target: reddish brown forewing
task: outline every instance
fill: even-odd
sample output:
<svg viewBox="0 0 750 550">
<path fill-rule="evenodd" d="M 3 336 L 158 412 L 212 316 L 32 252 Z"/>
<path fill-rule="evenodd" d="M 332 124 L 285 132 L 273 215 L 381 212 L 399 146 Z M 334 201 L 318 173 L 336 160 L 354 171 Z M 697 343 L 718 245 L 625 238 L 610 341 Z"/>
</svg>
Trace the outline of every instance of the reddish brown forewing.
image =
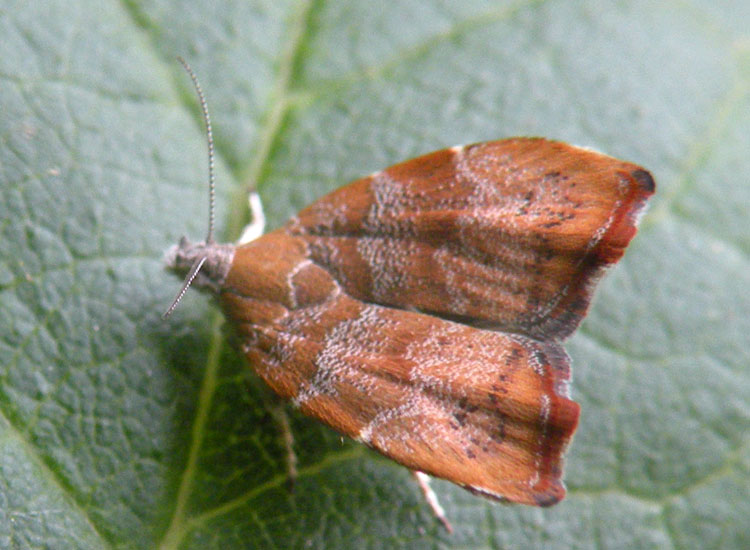
<svg viewBox="0 0 750 550">
<path fill-rule="evenodd" d="M 249 363 L 274 391 L 298 405 L 302 411 L 410 468 L 443 478 L 489 498 L 545 506 L 563 499 L 562 457 L 578 422 L 579 406 L 568 398 L 569 360 L 559 342 L 573 332 L 585 314 L 595 285 L 605 268 L 619 260 L 634 235 L 639 213 L 655 188 L 651 176 L 641 167 L 573 146 L 542 139 L 516 138 L 435 152 L 398 165 L 337 190 L 308 207 L 284 227 L 240 247 L 183 243 L 171 254 L 170 265 L 183 273 L 199 258 L 206 261 L 196 282 L 217 290 L 224 312 L 237 330 Z"/>
</svg>

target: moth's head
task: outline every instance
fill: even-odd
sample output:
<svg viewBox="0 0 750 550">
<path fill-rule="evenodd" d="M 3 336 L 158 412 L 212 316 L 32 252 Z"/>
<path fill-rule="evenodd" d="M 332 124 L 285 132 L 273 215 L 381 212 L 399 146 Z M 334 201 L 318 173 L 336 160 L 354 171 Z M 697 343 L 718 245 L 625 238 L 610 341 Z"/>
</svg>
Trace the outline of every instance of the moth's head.
<svg viewBox="0 0 750 550">
<path fill-rule="evenodd" d="M 224 244 L 200 242 L 192 242 L 183 236 L 177 245 L 172 246 L 165 254 L 164 259 L 165 267 L 187 282 L 189 274 L 190 282 L 200 288 L 205 288 L 218 292 L 226 280 L 233 261 L 236 246 L 232 244 Z"/>
</svg>

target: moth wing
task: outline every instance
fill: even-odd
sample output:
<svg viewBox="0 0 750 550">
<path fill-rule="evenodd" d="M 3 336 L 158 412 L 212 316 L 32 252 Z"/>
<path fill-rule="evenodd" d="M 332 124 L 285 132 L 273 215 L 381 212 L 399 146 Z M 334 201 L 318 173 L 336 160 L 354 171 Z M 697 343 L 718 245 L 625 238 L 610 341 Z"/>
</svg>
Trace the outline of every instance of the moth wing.
<svg viewBox="0 0 750 550">
<path fill-rule="evenodd" d="M 270 387 L 281 396 L 292 400 L 304 413 L 373 448 L 405 466 L 446 479 L 489 498 L 539 505 L 552 505 L 565 495 L 561 479 L 563 453 L 577 425 L 579 406 L 568 398 L 568 359 L 560 345 L 474 327 L 423 314 L 364 303 L 348 295 L 329 272 L 305 257 L 306 242 L 280 230 L 238 249 L 220 296 L 222 307 L 236 329 L 249 362 Z M 256 270 L 253 277 L 244 276 L 244 265 Z"/>
<path fill-rule="evenodd" d="M 442 317 L 540 338 L 563 338 L 574 331 L 587 310 L 593 289 L 604 268 L 618 261 L 635 232 L 639 213 L 655 186 L 650 174 L 636 165 L 562 143 L 533 138 L 516 138 L 439 151 L 390 167 L 384 171 L 356 181 L 324 197 L 302 210 L 286 229 L 308 242 L 313 260 L 328 269 L 349 294 L 365 302 L 432 313 Z"/>
</svg>

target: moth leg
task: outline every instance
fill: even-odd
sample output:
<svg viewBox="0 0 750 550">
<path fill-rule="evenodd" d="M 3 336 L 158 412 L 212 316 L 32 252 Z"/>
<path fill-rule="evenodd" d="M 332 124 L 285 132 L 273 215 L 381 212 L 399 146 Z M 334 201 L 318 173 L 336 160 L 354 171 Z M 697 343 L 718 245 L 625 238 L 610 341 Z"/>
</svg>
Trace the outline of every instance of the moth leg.
<svg viewBox="0 0 750 550">
<path fill-rule="evenodd" d="M 265 226 L 265 217 L 260 197 L 257 192 L 253 191 L 249 193 L 248 203 L 252 218 L 250 223 L 244 228 L 241 236 L 238 241 L 238 244 L 245 244 L 254 240 L 261 236 L 263 234 Z"/>
<path fill-rule="evenodd" d="M 432 510 L 434 515 L 442 524 L 448 533 L 452 533 L 453 530 L 452 526 L 448 520 L 444 509 L 440 504 L 436 494 L 430 486 L 430 477 L 423 472 L 415 470 L 410 470 L 412 474 L 419 486 L 427 503 Z"/>
<path fill-rule="evenodd" d="M 287 474 L 287 488 L 291 493 L 294 489 L 298 474 L 297 465 L 297 457 L 294 448 L 294 437 L 286 411 L 284 402 L 277 398 L 269 404 L 268 409 L 269 413 L 277 426 L 285 451 L 285 459 Z"/>
</svg>

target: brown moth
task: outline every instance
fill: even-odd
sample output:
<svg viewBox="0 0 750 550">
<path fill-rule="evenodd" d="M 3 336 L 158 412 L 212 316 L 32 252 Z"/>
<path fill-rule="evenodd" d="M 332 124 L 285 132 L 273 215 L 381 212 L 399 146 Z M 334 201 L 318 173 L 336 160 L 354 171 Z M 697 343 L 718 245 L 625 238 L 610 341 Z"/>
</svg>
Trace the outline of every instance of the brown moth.
<svg viewBox="0 0 750 550">
<path fill-rule="evenodd" d="M 542 506 L 553 505 L 564 497 L 563 456 L 579 421 L 579 405 L 569 398 L 569 359 L 560 342 L 574 331 L 587 311 L 594 287 L 606 268 L 619 260 L 636 231 L 639 215 L 656 186 L 645 169 L 586 149 L 540 138 L 514 138 L 443 150 L 413 159 L 356 181 L 314 202 L 281 228 L 243 245 L 221 244 L 183 240 L 167 254 L 168 267 L 214 293 L 237 335 L 250 365 L 272 390 L 305 413 L 414 471 L 443 478 L 490 499 Z"/>
</svg>

